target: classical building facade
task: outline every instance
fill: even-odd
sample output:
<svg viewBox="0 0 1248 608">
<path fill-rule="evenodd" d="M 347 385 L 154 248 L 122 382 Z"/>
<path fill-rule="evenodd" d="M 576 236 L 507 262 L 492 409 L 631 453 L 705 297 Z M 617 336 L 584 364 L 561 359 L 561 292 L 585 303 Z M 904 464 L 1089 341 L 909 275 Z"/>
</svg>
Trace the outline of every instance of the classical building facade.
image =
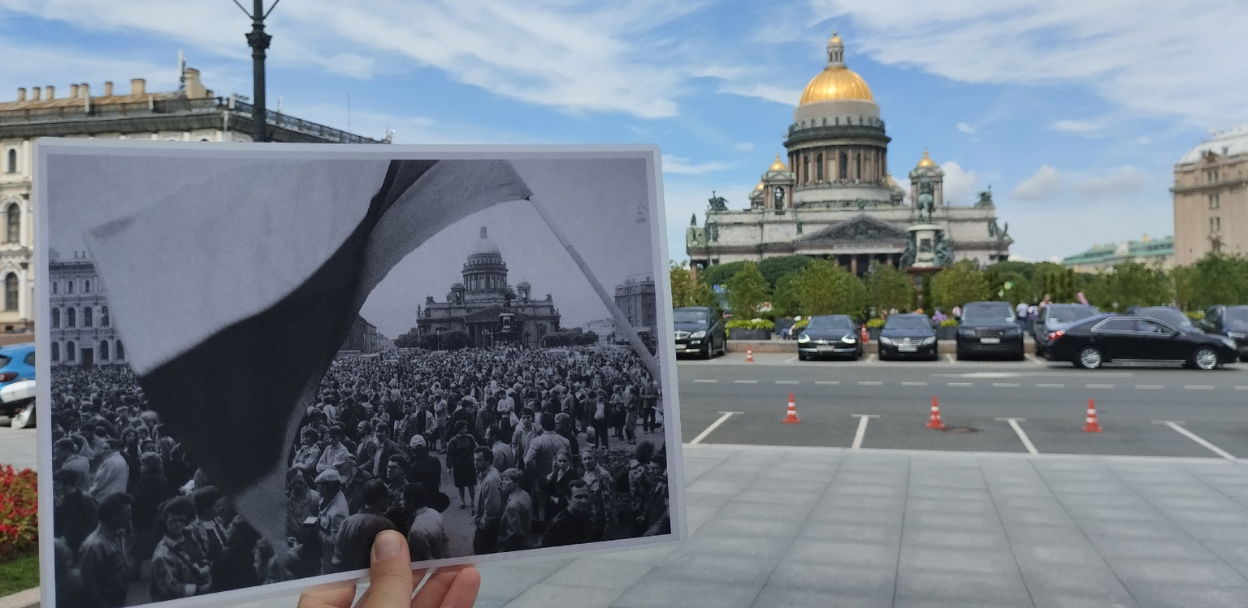
<svg viewBox="0 0 1248 608">
<path fill-rule="evenodd" d="M 87 367 L 125 363 L 125 349 L 112 324 L 104 285 L 99 280 L 92 261 L 85 252 L 76 252 L 67 258 L 62 258 L 58 252 L 52 251 L 49 258 L 50 338 L 50 359 L 53 366 L 74 366 Z"/>
<path fill-rule="evenodd" d="M 29 331 L 34 320 L 34 272 L 31 266 L 34 237 L 30 198 L 33 180 L 34 140 L 39 137 L 68 137 L 125 140 L 161 140 L 215 142 L 251 142 L 253 106 L 236 98 L 216 96 L 202 84 L 198 69 L 182 68 L 180 89 L 170 92 L 147 92 L 145 79 L 131 79 L 129 92 L 115 90 L 112 82 L 103 83 L 101 94 L 93 95 L 89 83 L 71 84 L 67 95 L 59 97 L 55 86 L 19 88 L 15 101 L 0 102 L 0 213 L 4 213 L 5 233 L 0 246 L 0 278 L 5 282 L 5 300 L 0 315 L 0 331 Z M 378 141 L 271 111 L 267 114 L 270 140 L 284 142 L 374 143 Z"/>
<path fill-rule="evenodd" d="M 616 285 L 614 299 L 616 304 L 623 312 L 629 323 L 637 333 L 651 336 L 656 335 L 656 308 L 655 285 L 654 279 L 650 275 L 633 277 L 628 278 L 623 285 Z"/>
<path fill-rule="evenodd" d="M 1136 240 L 1097 245 L 1077 254 L 1063 258 L 1062 265 L 1077 272 L 1099 272 L 1120 263 L 1134 262 L 1166 270 L 1175 267 L 1175 237 L 1169 236 L 1158 239 L 1152 239 L 1146 233 L 1140 240 Z"/>
<path fill-rule="evenodd" d="M 488 236 L 487 227 L 481 227 L 480 235 L 462 269 L 463 281 L 453 284 L 444 302 L 436 302 L 432 296 L 427 296 L 425 304 L 417 309 L 417 327 L 420 338 L 456 331 L 467 332 L 472 346 L 485 347 L 504 342 L 528 346 L 536 346 L 543 336 L 560 330 L 560 315 L 550 294 L 542 300 L 533 299 L 529 282 L 521 282 L 513 288 L 508 282 L 508 270 L 498 247 Z"/>
<path fill-rule="evenodd" d="M 1248 255 L 1248 123 L 1214 135 L 1184 155 L 1174 169 L 1173 201 L 1176 261 L 1180 265 L 1190 265 L 1211 252 L 1229 254 Z"/>
<path fill-rule="evenodd" d="M 725 198 L 713 196 L 701 226 L 694 220 L 687 230 L 686 252 L 695 266 L 791 255 L 829 258 L 861 275 L 880 262 L 908 268 L 933 269 L 964 258 L 985 264 L 1008 259 L 1012 239 L 998 220 L 990 192 L 983 192 L 972 205 L 957 206 L 944 198 L 943 172 L 926 151 L 910 173 L 910 200 L 890 175 L 887 132 L 879 108 L 866 81 L 845 66 L 843 41 L 834 33 L 827 46 L 827 67 L 806 86 L 784 141 L 788 159 L 777 156 L 748 197 L 749 208 L 729 211 Z"/>
</svg>

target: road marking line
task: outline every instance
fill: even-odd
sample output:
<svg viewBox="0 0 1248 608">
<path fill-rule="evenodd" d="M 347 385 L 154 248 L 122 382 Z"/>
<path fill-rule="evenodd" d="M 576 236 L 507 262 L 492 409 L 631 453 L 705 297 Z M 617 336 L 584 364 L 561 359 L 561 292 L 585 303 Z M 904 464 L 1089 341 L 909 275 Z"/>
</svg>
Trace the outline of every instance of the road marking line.
<svg viewBox="0 0 1248 608">
<path fill-rule="evenodd" d="M 969 387 L 974 386 L 974 383 L 968 382 L 946 382 L 946 386 L 955 387 Z"/>
<path fill-rule="evenodd" d="M 800 382 L 796 380 L 777 380 L 776 379 L 775 384 L 794 384 L 792 385 L 800 384 Z"/>
<path fill-rule="evenodd" d="M 1235 457 L 1181 426 L 1181 422 L 1175 421 L 1153 421 L 1154 424 L 1163 424 L 1169 427 L 1199 444 L 1225 459 L 1232 460 L 1236 460 Z"/>
<path fill-rule="evenodd" d="M 841 381 L 816 381 L 815 384 L 818 385 L 839 385 Z"/>
<path fill-rule="evenodd" d="M 863 386 L 880 386 L 884 383 L 880 381 L 858 381 L 857 384 Z"/>
<path fill-rule="evenodd" d="M 918 381 L 904 381 L 900 383 L 903 386 L 927 386 L 928 382 Z"/>
<path fill-rule="evenodd" d="M 945 356 L 947 360 L 948 360 L 950 364 L 954 364 L 957 362 L 956 361 L 953 355 L 951 354 L 946 353 Z"/>
<path fill-rule="evenodd" d="M 875 354 L 870 354 L 867 360 L 867 363 L 871 363 L 877 361 L 879 355 Z"/>
<path fill-rule="evenodd" d="M 1035 385 L 1038 388 L 1065 388 L 1065 385 L 1060 383 L 1040 383 Z"/>
<path fill-rule="evenodd" d="M 697 383 L 716 383 L 719 381 L 716 379 L 695 379 L 694 382 Z"/>
<path fill-rule="evenodd" d="M 733 381 L 735 382 L 733 383 L 744 384 L 756 384 L 760 381 L 756 380 L 746 380 L 738 379 Z"/>
<path fill-rule="evenodd" d="M 1032 362 L 1037 365 L 1041 366 L 1045 366 L 1046 362 L 1041 360 L 1033 354 L 1026 354 L 1025 357 Z"/>
<path fill-rule="evenodd" d="M 1159 390 L 1164 389 L 1164 385 L 1146 385 L 1138 384 L 1133 387 L 1139 390 Z"/>
<path fill-rule="evenodd" d="M 690 444 L 698 444 L 707 436 L 732 416 L 737 414 L 741 414 L 741 412 L 721 412 L 721 416 L 707 428 L 690 442 Z"/>
<path fill-rule="evenodd" d="M 855 450 L 860 449 L 868 423 L 869 419 L 879 417 L 876 415 L 851 414 L 854 416 L 859 418 L 859 422 L 851 448 Z"/>
<path fill-rule="evenodd" d="M 1116 386 L 1112 384 L 1086 384 L 1085 387 L 1089 389 L 1112 389 Z"/>
<path fill-rule="evenodd" d="M 798 356 L 793 356 L 786 360 L 785 359 L 785 363 L 790 363 L 798 359 Z"/>
<path fill-rule="evenodd" d="M 1209 385 L 1185 385 L 1184 388 L 1186 390 L 1213 390 L 1215 386 Z"/>
<path fill-rule="evenodd" d="M 1016 383 L 993 382 L 992 386 L 997 387 L 1020 387 L 1020 384 Z"/>
<path fill-rule="evenodd" d="M 1235 386 L 1235 390 L 1248 390 L 1248 386 Z"/>
<path fill-rule="evenodd" d="M 1039 453 L 1019 424 L 1027 419 L 1024 418 L 997 418 L 995 420 L 1007 422 L 1015 432 L 1027 450 L 1032 454 L 1037 454 Z"/>
</svg>

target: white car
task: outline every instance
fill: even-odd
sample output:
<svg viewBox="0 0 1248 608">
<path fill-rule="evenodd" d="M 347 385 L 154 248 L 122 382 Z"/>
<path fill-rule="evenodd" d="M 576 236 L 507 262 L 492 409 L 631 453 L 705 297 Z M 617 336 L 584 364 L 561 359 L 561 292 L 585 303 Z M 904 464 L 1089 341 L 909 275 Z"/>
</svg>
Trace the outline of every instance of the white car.
<svg viewBox="0 0 1248 608">
<path fill-rule="evenodd" d="M 30 426 L 34 426 L 36 418 L 35 411 L 35 380 L 21 380 L 7 385 L 0 389 L 0 411 L 7 412 L 10 416 L 10 427 L 21 429 Z"/>
</svg>

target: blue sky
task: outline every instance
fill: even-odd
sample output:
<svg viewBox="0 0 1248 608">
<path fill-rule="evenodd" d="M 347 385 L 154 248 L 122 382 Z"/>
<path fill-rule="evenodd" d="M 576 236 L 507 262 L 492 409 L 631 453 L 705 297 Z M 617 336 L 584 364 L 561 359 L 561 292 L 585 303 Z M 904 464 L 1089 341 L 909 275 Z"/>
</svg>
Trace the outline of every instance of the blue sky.
<svg viewBox="0 0 1248 608">
<path fill-rule="evenodd" d="M 746 207 L 745 195 L 777 153 L 803 86 L 825 66 L 824 46 L 833 29 L 846 41 L 846 63 L 869 83 L 888 125 L 891 172 L 901 182 L 926 147 L 947 172 L 946 194 L 958 203 L 990 185 L 1021 259 L 1039 260 L 1073 254 L 1093 244 L 1172 233 L 1172 164 L 1213 130 L 1248 121 L 1248 20 L 1240 0 L 1053 2 L 957 0 L 920 4 L 902 0 L 758 2 L 470 2 L 283 0 L 270 16 L 269 105 L 297 116 L 379 138 L 392 128 L 397 143 L 655 143 L 662 149 L 669 253 L 680 260 L 691 212 L 701 217 L 712 189 L 727 197 L 730 207 Z M 250 52 L 243 38 L 251 23 L 231 0 L 0 0 L 0 99 L 14 99 L 16 87 L 54 85 L 63 96 L 71 83 L 89 82 L 97 95 L 106 79 L 125 91 L 130 78 L 144 77 L 153 92 L 176 89 L 178 50 L 217 94 L 251 94 Z"/>
</svg>

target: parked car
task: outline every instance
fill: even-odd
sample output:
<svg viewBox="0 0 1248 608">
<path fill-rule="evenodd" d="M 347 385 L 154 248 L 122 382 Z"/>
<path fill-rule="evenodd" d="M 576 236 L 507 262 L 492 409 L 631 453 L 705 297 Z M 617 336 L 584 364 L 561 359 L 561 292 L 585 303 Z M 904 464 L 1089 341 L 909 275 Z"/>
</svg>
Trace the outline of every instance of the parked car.
<svg viewBox="0 0 1248 608">
<path fill-rule="evenodd" d="M 35 381 L 28 379 L 9 383 L 0 389 L 0 414 L 7 415 L 10 419 L 10 427 L 20 429 L 35 426 Z"/>
<path fill-rule="evenodd" d="M 1190 318 L 1178 309 L 1166 306 L 1131 306 L 1123 314 L 1154 318 L 1185 332 L 1202 332 L 1200 328 L 1196 326 Z"/>
<path fill-rule="evenodd" d="M 1177 361 L 1194 368 L 1209 370 L 1236 360 L 1238 354 L 1233 340 L 1227 337 L 1196 331 L 1186 331 L 1152 317 L 1129 315 L 1095 315 L 1054 333 L 1047 346 L 1050 360 L 1069 362 L 1078 367 L 1089 369 L 1097 368 L 1108 362 L 1125 360 L 1142 361 Z"/>
<path fill-rule="evenodd" d="M 716 309 L 709 307 L 683 307 L 674 309 L 673 314 L 675 348 L 677 355 L 686 354 L 695 354 L 706 359 L 726 353 L 726 333 L 723 319 Z"/>
<path fill-rule="evenodd" d="M 1013 307 L 1007 302 L 996 301 L 968 302 L 963 308 L 956 339 L 956 352 L 959 360 L 971 355 L 1007 355 L 1016 359 L 1024 359 L 1024 341 L 1022 328 L 1018 325 Z"/>
<path fill-rule="evenodd" d="M 35 345 L 31 343 L 22 343 L 0 347 L 0 415 L 11 417 L 11 425 L 20 428 L 27 425 L 26 419 L 33 423 L 33 408 L 28 408 L 33 402 L 33 381 L 35 377 Z M 21 385 L 10 391 L 11 400 L 2 399 L 2 391 L 15 384 Z M 29 381 L 30 404 L 23 398 L 18 398 L 17 395 L 25 395 L 26 387 L 25 381 Z M 19 424 L 19 415 L 24 419 Z"/>
<path fill-rule="evenodd" d="M 938 339 L 930 321 L 925 315 L 914 313 L 889 315 L 882 329 L 879 338 L 879 359 L 885 360 L 903 357 L 923 358 L 933 360 L 938 359 Z"/>
<path fill-rule="evenodd" d="M 804 360 L 826 356 L 836 356 L 857 359 L 861 356 L 863 348 L 854 321 L 847 315 L 822 315 L 811 317 L 809 323 L 797 336 L 799 359 Z"/>
<path fill-rule="evenodd" d="M 1045 348 L 1050 336 L 1055 332 L 1065 328 L 1075 322 L 1098 314 L 1099 310 L 1093 306 L 1075 303 L 1052 303 L 1040 308 L 1033 329 L 1033 339 L 1036 346 L 1036 356 L 1046 356 Z"/>
<path fill-rule="evenodd" d="M 1201 324 L 1202 328 L 1209 333 L 1218 334 L 1228 337 L 1235 341 L 1239 355 L 1240 361 L 1248 362 L 1248 305 L 1215 305 L 1208 309 Z"/>
</svg>

